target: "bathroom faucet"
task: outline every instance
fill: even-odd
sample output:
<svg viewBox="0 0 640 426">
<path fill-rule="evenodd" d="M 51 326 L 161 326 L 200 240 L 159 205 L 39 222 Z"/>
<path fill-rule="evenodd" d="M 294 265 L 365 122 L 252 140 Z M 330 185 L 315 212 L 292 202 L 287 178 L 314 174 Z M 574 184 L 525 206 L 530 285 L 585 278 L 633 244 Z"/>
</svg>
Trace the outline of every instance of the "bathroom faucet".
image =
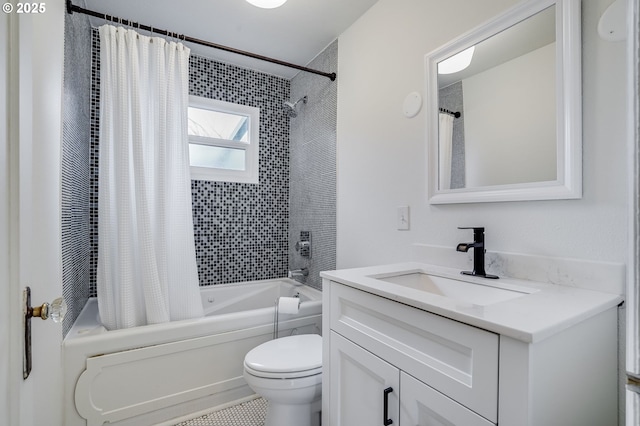
<svg viewBox="0 0 640 426">
<path fill-rule="evenodd" d="M 309 272 L 307 268 L 301 268 L 303 269 L 298 269 L 289 271 L 288 274 L 288 278 L 301 277 L 307 277 L 309 274 Z"/>
<path fill-rule="evenodd" d="M 468 243 L 459 243 L 456 248 L 456 251 L 461 252 L 468 252 L 469 249 L 473 248 L 474 264 L 473 271 L 463 271 L 460 273 L 467 275 L 483 277 L 483 278 L 498 279 L 499 277 L 494 275 L 486 274 L 484 265 L 485 261 L 484 227 L 458 227 L 458 229 L 473 229 L 474 233 L 474 242 Z"/>
</svg>

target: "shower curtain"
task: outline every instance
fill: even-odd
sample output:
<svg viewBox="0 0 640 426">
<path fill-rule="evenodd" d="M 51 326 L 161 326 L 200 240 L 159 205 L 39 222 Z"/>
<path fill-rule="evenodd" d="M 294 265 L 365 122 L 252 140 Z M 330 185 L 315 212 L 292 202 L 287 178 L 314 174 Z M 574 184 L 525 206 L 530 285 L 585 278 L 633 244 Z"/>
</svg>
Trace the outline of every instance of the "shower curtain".
<svg viewBox="0 0 640 426">
<path fill-rule="evenodd" d="M 454 116 L 444 113 L 439 113 L 439 148 L 438 152 L 439 162 L 439 190 L 451 189 L 452 154 L 453 124 Z"/>
<path fill-rule="evenodd" d="M 100 27 L 100 118 L 97 293 L 101 321 L 108 330 L 198 317 L 203 315 L 199 291 L 192 218 L 187 134 L 188 68 L 189 49 L 181 44 L 139 34 L 132 30 L 106 25 Z"/>
</svg>

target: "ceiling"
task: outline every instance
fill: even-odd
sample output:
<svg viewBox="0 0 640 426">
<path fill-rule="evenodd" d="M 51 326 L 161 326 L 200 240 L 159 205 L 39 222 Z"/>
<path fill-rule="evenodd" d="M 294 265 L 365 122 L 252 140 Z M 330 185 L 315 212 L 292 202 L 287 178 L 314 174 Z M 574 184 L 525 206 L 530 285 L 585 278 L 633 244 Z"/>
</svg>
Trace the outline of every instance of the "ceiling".
<svg viewBox="0 0 640 426">
<path fill-rule="evenodd" d="M 292 63 L 305 66 L 373 5 L 378 0 L 289 0 L 281 7 L 274 9 L 261 9 L 241 0 L 110 0 L 85 0 L 86 8 L 92 10 L 153 27 L 173 32 Z M 290 79 L 297 74 L 297 70 L 195 44 L 187 43 L 195 54 L 280 76 Z M 92 26 L 102 25 L 105 21 L 91 17 Z M 74 5 L 85 7 L 80 0 L 73 0 Z M 334 72 L 337 70 L 320 70 L 326 72 Z"/>
</svg>

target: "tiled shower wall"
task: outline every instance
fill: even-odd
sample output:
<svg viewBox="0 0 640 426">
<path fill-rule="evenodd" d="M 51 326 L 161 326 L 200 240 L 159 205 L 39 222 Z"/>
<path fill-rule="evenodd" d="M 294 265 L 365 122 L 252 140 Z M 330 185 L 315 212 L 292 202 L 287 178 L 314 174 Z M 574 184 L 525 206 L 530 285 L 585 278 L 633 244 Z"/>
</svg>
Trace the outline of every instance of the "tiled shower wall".
<svg viewBox="0 0 640 426">
<path fill-rule="evenodd" d="M 292 81 L 192 55 L 190 63 L 190 94 L 258 107 L 261 111 L 259 185 L 221 182 L 192 181 L 193 219 L 200 284 L 205 285 L 273 278 L 285 276 L 289 268 L 309 267 L 311 273 L 307 283 L 320 288 L 319 270 L 335 269 L 335 163 L 336 83 L 322 77 L 301 73 Z M 96 295 L 97 235 L 97 204 L 99 104 L 99 40 L 97 29 L 91 29 L 85 16 L 75 14 L 67 16 L 65 56 L 65 82 L 63 170 L 63 290 L 70 311 L 65 320 L 65 335 L 88 298 Z M 300 230 L 311 230 L 313 240 L 313 255 L 310 262 L 303 263 L 293 249 Z M 337 41 L 309 65 L 333 72 L 337 67 Z M 296 119 L 290 120 L 284 113 L 281 102 L 307 94 L 310 100 Z M 292 179 L 295 193 L 289 196 L 290 125 L 295 138 L 290 156 L 297 165 Z M 290 96 L 292 84 L 297 92 Z"/>
<path fill-rule="evenodd" d="M 308 99 L 306 104 L 299 103 L 299 115 L 291 120 L 291 139 L 290 144 L 291 160 L 290 175 L 291 183 L 290 187 L 289 264 L 291 269 L 308 268 L 310 273 L 305 282 L 314 287 L 321 289 L 320 271 L 335 269 L 336 261 L 336 134 L 337 112 L 337 82 L 312 74 L 301 72 L 291 80 L 291 98 L 293 102 L 306 95 Z M 337 70 L 338 42 L 336 41 L 330 45 L 307 66 L 326 71 Z M 311 258 L 302 257 L 294 248 L 295 244 L 299 239 L 300 231 L 311 231 Z"/>
<path fill-rule="evenodd" d="M 63 333 L 66 335 L 89 296 L 89 273 L 90 269 L 89 256 L 91 250 L 89 205 L 90 189 L 90 154 L 89 150 L 90 130 L 91 54 L 91 29 L 87 17 L 80 14 L 65 15 L 64 73 L 63 90 L 62 175 L 62 200 L 61 213 L 63 294 L 68 306 L 68 312 L 63 322 Z"/>
<path fill-rule="evenodd" d="M 208 285 L 283 277 L 287 275 L 288 263 L 287 253 L 289 182 L 289 123 L 281 104 L 289 97 L 290 80 L 195 56 L 190 57 L 190 94 L 260 108 L 259 184 L 200 181 L 192 181 L 192 193 L 197 263 L 201 285 Z"/>
<path fill-rule="evenodd" d="M 190 59 L 190 94 L 260 108 L 259 155 L 259 184 L 200 181 L 192 181 L 192 197 L 196 256 L 201 286 L 281 277 L 286 276 L 288 267 L 287 246 L 288 233 L 289 151 L 289 123 L 282 107 L 283 101 L 289 98 L 290 80 L 192 55 Z M 99 104 L 99 31 L 93 29 L 93 57 L 92 66 L 93 80 L 91 105 L 92 111 L 92 198 L 91 208 L 92 230 L 91 295 L 95 295 L 95 279 L 97 247 L 97 191 Z"/>
</svg>

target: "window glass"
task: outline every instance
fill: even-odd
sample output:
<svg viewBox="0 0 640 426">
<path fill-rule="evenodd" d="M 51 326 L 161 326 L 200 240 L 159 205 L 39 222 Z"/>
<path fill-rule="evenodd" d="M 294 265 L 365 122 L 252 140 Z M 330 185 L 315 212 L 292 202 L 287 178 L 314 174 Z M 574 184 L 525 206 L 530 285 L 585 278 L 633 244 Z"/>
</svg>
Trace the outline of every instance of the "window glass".
<svg viewBox="0 0 640 426">
<path fill-rule="evenodd" d="M 189 135 L 238 141 L 248 142 L 248 127 L 249 121 L 248 117 L 239 115 L 193 107 L 189 107 L 188 115 L 189 117 Z"/>
<path fill-rule="evenodd" d="M 189 152 L 192 179 L 204 180 L 258 183 L 259 115 L 258 108 L 199 97 L 191 96 L 188 114 Z"/>
<path fill-rule="evenodd" d="M 214 168 L 234 170 L 245 170 L 245 150 L 230 148 L 197 144 L 191 143 L 189 147 L 190 162 L 191 166 L 198 167 Z"/>
</svg>

